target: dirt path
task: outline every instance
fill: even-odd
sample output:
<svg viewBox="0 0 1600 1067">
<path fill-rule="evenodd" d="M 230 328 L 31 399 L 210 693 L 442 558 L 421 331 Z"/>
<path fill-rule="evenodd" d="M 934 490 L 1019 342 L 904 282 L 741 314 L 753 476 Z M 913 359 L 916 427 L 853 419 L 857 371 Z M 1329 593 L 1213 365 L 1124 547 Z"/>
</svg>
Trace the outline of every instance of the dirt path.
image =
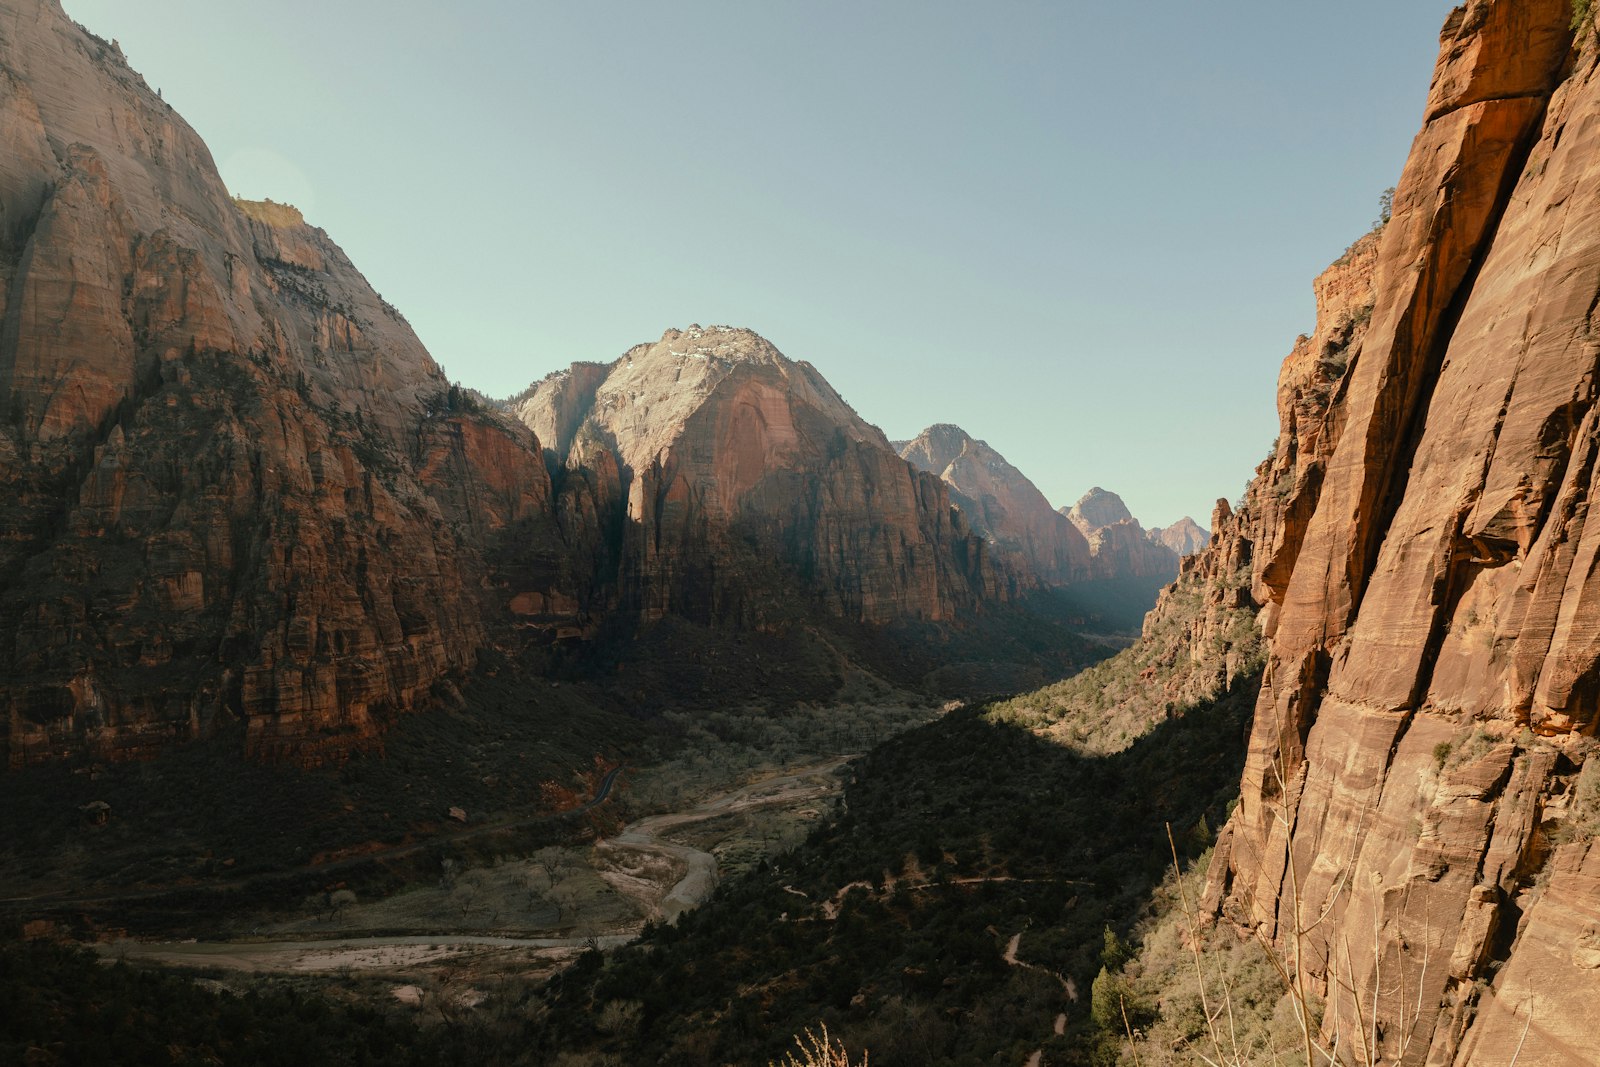
<svg viewBox="0 0 1600 1067">
<path fill-rule="evenodd" d="M 661 857 L 683 874 L 650 903 L 653 916 L 670 922 L 708 898 L 718 883 L 716 857 L 702 850 L 662 840 L 665 835 L 682 827 L 733 813 L 812 800 L 838 792 L 838 780 L 823 778 L 854 757 L 839 756 L 735 789 L 685 811 L 652 816 L 633 822 L 612 838 L 596 843 L 596 853 L 621 868 L 612 882 L 620 891 L 638 893 L 642 882 L 648 883 L 649 861 L 641 862 L 639 855 Z"/>
<path fill-rule="evenodd" d="M 844 897 L 853 889 L 864 888 L 870 891 L 876 887 L 871 882 L 857 880 L 841 886 L 830 900 L 823 902 L 822 907 L 825 918 L 829 921 L 836 921 L 842 906 Z"/>
<path fill-rule="evenodd" d="M 1074 1003 L 1077 999 L 1077 991 L 1074 982 L 1046 968 L 1020 960 L 1018 954 L 1022 933 L 1020 930 L 1011 937 L 1003 954 L 1003 959 L 1008 965 L 1035 970 L 1053 977 L 1061 984 L 1065 997 Z M 1054 1036 L 1064 1035 L 1068 1016 L 1064 1011 L 1055 1015 L 1052 1028 Z M 1042 1061 L 1043 1049 L 1033 1051 L 1023 1067 L 1039 1067 Z"/>
<path fill-rule="evenodd" d="M 1020 960 L 1017 956 L 1022 932 L 1012 935 L 1003 957 L 1004 961 L 1010 965 L 1035 970 L 1054 978 L 1062 987 L 1064 993 L 1069 1001 L 1077 1002 L 1077 989 L 1074 982 L 1047 968 Z M 1064 1030 L 1064 1020 L 1060 1024 Z"/>
</svg>

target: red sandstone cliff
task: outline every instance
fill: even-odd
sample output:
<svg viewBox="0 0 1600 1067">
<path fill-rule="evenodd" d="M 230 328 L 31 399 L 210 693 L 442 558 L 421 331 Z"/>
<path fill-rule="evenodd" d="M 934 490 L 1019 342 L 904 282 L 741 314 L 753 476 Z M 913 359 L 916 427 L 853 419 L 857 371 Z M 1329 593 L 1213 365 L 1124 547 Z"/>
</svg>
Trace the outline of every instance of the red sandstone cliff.
<svg viewBox="0 0 1600 1067">
<path fill-rule="evenodd" d="M 1600 532 L 1585 526 L 1600 445 L 1595 404 L 1600 355 L 1592 327 L 1600 286 L 1600 74 L 1592 25 L 1574 42 L 1563 0 L 1473 0 L 1448 17 L 1422 127 L 1398 185 L 1392 222 L 1319 280 L 1319 329 L 1286 360 L 1278 397 L 1283 434 L 1258 476 L 1240 526 L 1253 546 L 1250 572 L 1270 650 L 1238 809 L 1219 843 L 1211 885 L 1237 920 L 1265 929 L 1329 1005 L 1323 1031 L 1350 1062 L 1475 1065 L 1590 1062 L 1594 1045 L 1586 1011 L 1600 992 L 1600 852 L 1588 761 L 1600 703 L 1600 615 L 1593 610 Z"/>
<path fill-rule="evenodd" d="M 484 635 L 483 549 L 494 532 L 549 508 L 549 481 L 526 430 L 485 415 L 450 411 L 448 383 L 399 314 L 380 299 L 335 245 L 287 206 L 230 199 L 201 140 L 127 65 L 117 49 L 71 23 L 54 0 L 7 0 L 0 7 L 0 306 L 0 642 L 6 665 L 0 687 L 11 764 L 74 750 L 123 755 L 241 721 L 252 753 L 312 760 L 369 740 L 383 716 L 424 704 L 438 680 L 471 664 Z"/>
<path fill-rule="evenodd" d="M 6 717 L 4 757 L 11 765 L 68 754 L 143 755 L 175 740 L 239 728 L 250 754 L 312 763 L 372 742 L 389 716 L 422 706 L 485 647 L 593 637 L 606 614 L 774 627 L 818 614 L 866 623 L 951 620 L 1012 596 L 1019 581 L 966 526 L 938 479 L 911 470 L 809 365 L 792 363 L 747 330 L 674 331 L 607 367 L 582 363 L 534 389 L 522 411 L 545 441 L 451 386 L 399 313 L 381 299 L 339 249 L 290 206 L 230 199 L 202 142 L 109 45 L 71 22 L 55 0 L 0 0 L 0 360 L 0 706 Z"/>
<path fill-rule="evenodd" d="M 911 441 L 893 443 L 900 455 L 914 466 L 938 477 L 949 487 L 952 498 L 967 515 L 974 531 L 993 542 L 1020 573 L 1031 574 L 1046 584 L 1063 585 L 1091 578 L 1091 555 L 1087 539 L 1070 521 L 1055 511 L 1033 483 L 984 441 L 976 440 L 958 426 L 935 423 Z"/>
<path fill-rule="evenodd" d="M 622 602 L 649 620 L 673 613 L 701 621 L 768 625 L 796 609 L 795 590 L 830 614 L 867 623 L 945 619 L 1011 595 L 1015 577 L 995 565 L 982 538 L 972 535 L 939 479 L 913 469 L 895 454 L 880 431 L 861 420 L 811 365 L 788 360 L 766 341 L 748 330 L 695 326 L 667 332 L 659 342 L 636 346 L 612 365 L 579 364 L 543 380 L 515 404 L 515 412 L 549 447 L 549 459 L 562 485 L 560 509 L 620 532 L 614 553 Z"/>
</svg>

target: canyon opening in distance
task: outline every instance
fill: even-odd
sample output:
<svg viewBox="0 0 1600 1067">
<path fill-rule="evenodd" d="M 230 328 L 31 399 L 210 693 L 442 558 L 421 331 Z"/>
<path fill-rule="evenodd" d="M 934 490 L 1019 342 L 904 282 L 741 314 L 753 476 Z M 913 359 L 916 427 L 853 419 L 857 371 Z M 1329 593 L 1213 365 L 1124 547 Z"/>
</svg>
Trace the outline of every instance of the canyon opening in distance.
<svg viewBox="0 0 1600 1067">
<path fill-rule="evenodd" d="M 1599 533 L 1585 524 L 1600 451 L 1600 15 L 1587 0 L 1476 0 L 1439 10 L 1366 27 L 1363 57 L 1412 66 L 1419 98 L 1396 101 L 1351 69 L 1348 101 L 1280 108 L 1330 95 L 1314 78 L 1362 57 L 1238 60 L 1274 33 L 1309 34 L 1338 15 L 1183 11 L 1153 30 L 1131 15 L 1048 9 L 675 12 L 506 6 L 408 15 L 350 37 L 351 11 L 215 12 L 172 26 L 130 4 L 128 52 L 68 0 L 0 0 L 0 675 L 5 832 L 0 837 L 0 1062 L 24 1064 L 908 1064 L 1560 1067 L 1600 1063 L 1587 1012 L 1600 991 Z M 1284 308 L 1261 261 L 1329 218 L 1341 175 L 1306 163 L 1280 199 L 1207 181 L 1393 127 L 1412 139 L 1313 280 L 1314 324 L 1270 353 L 1247 351 Z M 1170 173 L 1261 214 L 1194 247 L 1151 175 Z M 178 110 L 272 84 L 269 109 L 199 135 Z M 304 173 L 257 143 L 302 129 L 307 160 Z M 1103 76 L 1149 50 L 1144 84 L 1111 90 Z M 1127 140 L 1097 140 L 1092 78 Z M 241 195 L 265 174 L 305 202 Z M 360 269 L 319 215 L 349 220 Z M 381 297 L 363 269 L 408 292 L 405 308 Z M 700 309 L 753 315 L 715 326 Z"/>
</svg>

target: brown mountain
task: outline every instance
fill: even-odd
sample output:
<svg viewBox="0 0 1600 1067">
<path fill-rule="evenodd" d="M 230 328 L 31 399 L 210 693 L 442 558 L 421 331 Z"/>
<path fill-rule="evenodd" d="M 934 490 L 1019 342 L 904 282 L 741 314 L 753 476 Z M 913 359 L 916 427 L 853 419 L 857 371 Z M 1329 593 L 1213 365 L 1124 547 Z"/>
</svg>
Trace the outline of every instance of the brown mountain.
<svg viewBox="0 0 1600 1067">
<path fill-rule="evenodd" d="M 1178 574 L 1178 555 L 1167 546 L 1151 540 L 1117 494 L 1096 486 L 1083 495 L 1075 504 L 1060 511 L 1087 539 L 1091 552 L 1091 573 L 1099 579 L 1138 578 L 1170 579 Z"/>
<path fill-rule="evenodd" d="M 863 421 L 810 364 L 788 360 L 767 341 L 746 329 L 694 326 L 631 349 L 610 366 L 580 363 L 543 380 L 515 404 L 514 411 L 548 446 L 547 458 L 562 488 L 560 508 L 595 527 L 622 531 L 611 551 L 618 563 L 620 596 L 646 620 L 672 613 L 705 622 L 770 623 L 794 610 L 795 592 L 834 616 L 867 623 L 946 620 L 1012 594 L 1015 579 L 994 565 L 984 541 L 970 532 L 941 482 L 901 461 L 879 430 Z"/>
<path fill-rule="evenodd" d="M 1074 505 L 1062 507 L 1061 512 L 1081 530 L 1091 531 L 1123 522 L 1134 521 L 1132 514 L 1117 494 L 1095 486 L 1083 495 Z"/>
<path fill-rule="evenodd" d="M 1210 539 L 1210 533 L 1187 515 L 1177 522 L 1165 528 L 1157 527 L 1146 531 L 1146 536 L 1152 541 L 1162 545 L 1181 557 L 1198 553 L 1206 547 Z"/>
<path fill-rule="evenodd" d="M 6 757 L 13 764 L 86 747 L 99 753 L 133 752 L 242 719 L 251 752 L 313 760 L 363 742 L 381 717 L 425 703 L 436 685 L 470 665 L 485 633 L 481 554 L 498 531 L 548 508 L 549 480 L 525 428 L 451 409 L 449 384 L 400 315 L 377 296 L 340 250 L 289 206 L 232 201 L 199 138 L 126 64 L 119 50 L 74 25 L 53 0 L 14 0 L 0 7 L 5 61 L 0 113 L 8 150 L 0 156 L 0 531 L 0 642 L 7 659 L 0 695 L 7 719 Z"/>
<path fill-rule="evenodd" d="M 1383 1062 L 1469 1065 L 1588 1062 L 1593 1043 L 1586 1010 L 1599 993 L 1600 850 L 1591 844 L 1600 809 L 1588 763 L 1600 700 L 1600 617 L 1594 610 L 1598 532 L 1585 524 L 1599 443 L 1592 313 L 1600 294 L 1599 54 L 1592 14 L 1574 41 L 1571 6 L 1559 0 L 1474 0 L 1448 16 L 1422 126 L 1398 185 L 1392 220 L 1318 279 L 1318 327 L 1286 360 L 1279 386 L 1280 439 L 1237 515 L 1219 515 L 1217 542 L 1200 564 L 1226 550 L 1250 567 L 1270 651 L 1239 805 L 1216 849 L 1210 892 L 1239 923 L 1262 930 L 1303 967 L 1308 994 L 1328 1001 L 1323 1037 L 1349 1050 L 1364 1038 Z"/>
<path fill-rule="evenodd" d="M 1022 570 L 1047 584 L 1062 585 L 1086 580 L 1092 575 L 1089 545 L 1082 533 L 1055 510 L 1032 482 L 985 442 L 973 438 L 957 425 L 937 424 L 926 428 L 915 440 L 892 443 L 901 456 L 917 468 L 939 477 L 949 488 L 952 498 L 968 516 L 974 531 L 990 540 Z"/>
<path fill-rule="evenodd" d="M 0 0 L 0 114 L 9 150 L 0 157 L 0 526 L 0 706 L 6 714 L 5 758 L 13 765 L 73 753 L 123 757 L 240 726 L 248 753 L 313 763 L 370 743 L 390 717 L 446 697 L 489 645 L 518 653 L 557 640 L 590 641 L 668 616 L 769 632 L 796 618 L 827 617 L 855 624 L 944 623 L 1008 600 L 1027 579 L 993 560 L 937 479 L 909 468 L 809 365 L 789 361 L 751 332 L 693 327 L 631 350 L 613 365 L 579 364 L 533 389 L 518 411 L 540 436 L 450 384 L 397 311 L 382 300 L 332 241 L 290 206 L 229 198 L 203 143 L 107 43 L 70 21 L 55 0 Z"/>
</svg>

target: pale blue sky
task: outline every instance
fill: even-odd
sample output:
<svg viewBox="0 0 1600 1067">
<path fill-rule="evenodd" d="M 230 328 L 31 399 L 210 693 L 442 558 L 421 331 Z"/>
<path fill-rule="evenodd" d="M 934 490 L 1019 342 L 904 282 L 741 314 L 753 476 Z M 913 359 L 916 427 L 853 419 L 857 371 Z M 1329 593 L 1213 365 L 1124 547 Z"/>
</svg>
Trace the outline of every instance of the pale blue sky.
<svg viewBox="0 0 1600 1067">
<path fill-rule="evenodd" d="M 1447 0 L 1045 2 L 518 2 L 396 3 L 371 0 L 64 0 L 70 15 L 111 39 L 206 139 L 234 193 L 296 202 L 345 249 L 378 290 L 400 308 L 453 379 L 502 396 L 575 359 L 610 361 L 631 345 L 694 322 L 746 325 L 823 372 L 864 417 L 898 439 L 937 421 L 956 422 L 998 448 L 1060 506 L 1096 484 L 1118 491 L 1147 525 L 1208 516 L 1214 498 L 1236 496 L 1275 435 L 1274 378 L 1296 334 L 1312 328 L 1311 278 L 1372 223 L 1380 191 L 1395 182 L 1418 123 Z"/>
</svg>

